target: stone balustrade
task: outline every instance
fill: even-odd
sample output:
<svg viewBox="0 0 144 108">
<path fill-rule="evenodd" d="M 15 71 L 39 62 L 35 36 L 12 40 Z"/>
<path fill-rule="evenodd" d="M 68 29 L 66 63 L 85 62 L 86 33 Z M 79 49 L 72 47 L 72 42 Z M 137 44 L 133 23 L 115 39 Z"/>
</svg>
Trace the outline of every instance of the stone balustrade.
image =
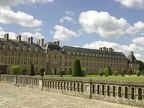
<svg viewBox="0 0 144 108">
<path fill-rule="evenodd" d="M 25 86 L 37 88 L 41 90 L 49 91 L 54 92 L 60 93 L 68 95 L 76 96 L 81 97 L 92 99 L 102 100 L 112 102 L 123 104 L 131 105 L 134 106 L 143 107 L 144 105 L 144 86 L 142 82 L 134 82 L 116 81 L 109 81 L 91 80 L 83 80 L 73 79 L 55 78 L 38 77 L 32 76 L 33 77 L 28 76 L 24 76 L 20 75 L 16 76 L 12 75 L 1 75 L 0 79 L 2 79 L 0 81 L 3 82 L 14 84 L 18 86 Z"/>
</svg>

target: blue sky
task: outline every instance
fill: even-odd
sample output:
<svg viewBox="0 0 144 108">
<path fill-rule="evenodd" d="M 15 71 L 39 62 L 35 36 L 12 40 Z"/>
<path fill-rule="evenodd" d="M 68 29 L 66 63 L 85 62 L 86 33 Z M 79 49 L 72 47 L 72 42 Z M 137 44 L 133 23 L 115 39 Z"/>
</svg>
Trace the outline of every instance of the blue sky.
<svg viewBox="0 0 144 108">
<path fill-rule="evenodd" d="M 133 50 L 135 55 L 138 60 L 144 60 L 144 4 L 144 0 L 82 0 L 23 0 L 0 0 L 0 37 L 3 37 L 4 33 L 9 33 L 11 39 L 16 39 L 16 35 L 21 35 L 23 40 L 25 40 L 29 37 L 34 37 L 35 43 L 39 38 L 44 38 L 45 42 L 60 41 L 60 46 L 74 46 L 95 49 L 99 49 L 99 47 L 105 47 L 109 48 L 112 47 L 115 51 L 119 52 L 123 52 L 127 56 Z"/>
</svg>

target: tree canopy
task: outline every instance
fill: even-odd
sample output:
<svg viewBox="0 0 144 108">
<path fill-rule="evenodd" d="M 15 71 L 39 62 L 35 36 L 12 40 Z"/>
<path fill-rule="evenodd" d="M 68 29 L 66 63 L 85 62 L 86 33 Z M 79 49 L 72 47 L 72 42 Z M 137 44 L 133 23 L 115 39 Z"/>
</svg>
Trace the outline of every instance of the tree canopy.
<svg viewBox="0 0 144 108">
<path fill-rule="evenodd" d="M 10 68 L 11 74 L 16 75 L 20 72 L 20 66 L 13 66 Z"/>
</svg>

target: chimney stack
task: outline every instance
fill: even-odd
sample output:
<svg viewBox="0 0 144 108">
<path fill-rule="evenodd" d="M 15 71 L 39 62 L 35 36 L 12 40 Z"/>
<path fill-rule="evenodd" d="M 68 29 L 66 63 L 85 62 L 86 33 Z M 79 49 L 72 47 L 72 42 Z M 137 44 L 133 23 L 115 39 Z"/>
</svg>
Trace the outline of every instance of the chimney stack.
<svg viewBox="0 0 144 108">
<path fill-rule="evenodd" d="M 9 34 L 5 34 L 4 37 L 4 39 L 9 40 Z"/>
<path fill-rule="evenodd" d="M 18 42 L 21 42 L 21 35 L 18 35 L 16 38 Z"/>
<path fill-rule="evenodd" d="M 42 38 L 40 41 L 39 39 L 40 43 L 39 43 L 42 48 L 44 44 L 44 39 Z"/>
<path fill-rule="evenodd" d="M 112 48 L 109 48 L 109 52 L 112 52 Z"/>
<path fill-rule="evenodd" d="M 29 37 L 31 38 L 28 38 L 28 42 L 33 43 L 33 37 Z"/>
<path fill-rule="evenodd" d="M 99 50 L 102 50 L 102 47 L 100 47 Z"/>
<path fill-rule="evenodd" d="M 103 47 L 103 51 L 106 51 L 106 47 Z"/>
<path fill-rule="evenodd" d="M 132 50 L 131 52 L 132 56 L 134 53 Z"/>
</svg>

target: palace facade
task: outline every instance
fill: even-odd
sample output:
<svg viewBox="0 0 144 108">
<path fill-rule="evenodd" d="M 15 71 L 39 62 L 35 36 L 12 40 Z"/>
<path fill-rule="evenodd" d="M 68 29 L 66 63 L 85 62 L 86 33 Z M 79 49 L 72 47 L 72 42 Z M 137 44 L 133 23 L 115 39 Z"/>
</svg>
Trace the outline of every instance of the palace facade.
<svg viewBox="0 0 144 108">
<path fill-rule="evenodd" d="M 4 38 L 0 38 L 0 69 L 1 73 L 10 73 L 10 67 L 14 65 L 18 65 L 22 68 L 26 68 L 28 73 L 29 71 L 30 64 L 34 64 L 35 69 L 35 73 L 38 73 L 38 69 L 41 67 L 45 68 L 46 72 L 50 74 L 58 74 L 61 70 L 66 72 L 64 73 L 68 73 L 69 69 L 73 67 L 73 63 L 76 58 L 80 60 L 81 66 L 82 68 L 86 68 L 86 73 L 89 74 L 97 74 L 99 69 L 103 69 L 109 66 L 110 66 L 112 71 L 117 70 L 121 70 L 122 68 L 126 69 L 131 68 L 134 72 L 139 68 L 139 64 L 138 64 L 133 52 L 130 53 L 128 57 L 127 57 L 121 52 L 115 52 L 114 49 L 110 48 L 102 47 L 98 50 L 94 49 L 80 48 L 79 47 L 65 46 L 60 47 L 59 42 L 60 41 L 52 42 L 48 42 L 44 44 L 44 39 L 37 40 L 37 44 L 33 42 L 33 37 L 29 37 L 27 41 L 22 41 L 20 35 L 15 38 L 17 39 L 9 39 L 9 34 L 5 34 L 7 35 L 4 35 Z"/>
</svg>

